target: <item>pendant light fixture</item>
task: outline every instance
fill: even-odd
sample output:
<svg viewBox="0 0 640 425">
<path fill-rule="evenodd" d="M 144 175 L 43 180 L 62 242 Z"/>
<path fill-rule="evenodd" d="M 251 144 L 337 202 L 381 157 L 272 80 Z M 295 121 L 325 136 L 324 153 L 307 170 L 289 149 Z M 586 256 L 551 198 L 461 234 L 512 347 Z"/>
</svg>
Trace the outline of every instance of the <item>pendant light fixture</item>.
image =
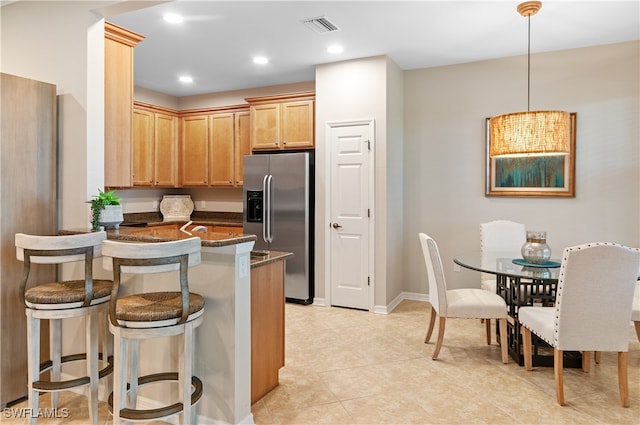
<svg viewBox="0 0 640 425">
<path fill-rule="evenodd" d="M 490 126 L 490 157 L 497 157 L 539 156 L 544 155 L 560 155 L 569 153 L 570 129 L 570 114 L 564 111 L 546 110 L 530 111 L 530 62 L 531 16 L 537 13 L 543 4 L 539 1 L 528 1 L 518 5 L 517 10 L 520 14 L 528 19 L 527 88 L 527 111 L 510 113 L 493 117 L 489 120 Z"/>
</svg>

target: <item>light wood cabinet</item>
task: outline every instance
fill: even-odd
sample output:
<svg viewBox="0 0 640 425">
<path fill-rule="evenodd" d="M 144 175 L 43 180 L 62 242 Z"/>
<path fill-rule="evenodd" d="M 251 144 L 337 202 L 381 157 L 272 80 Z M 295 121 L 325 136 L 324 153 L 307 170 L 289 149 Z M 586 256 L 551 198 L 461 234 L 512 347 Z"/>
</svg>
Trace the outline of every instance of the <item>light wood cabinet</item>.
<svg viewBox="0 0 640 425">
<path fill-rule="evenodd" d="M 196 115 L 196 116 L 181 117 L 181 127 L 182 131 L 181 136 L 181 186 L 208 186 L 208 174 L 209 158 L 208 153 L 209 115 Z"/>
<path fill-rule="evenodd" d="M 105 129 L 104 148 L 105 167 L 104 172 L 104 183 L 106 187 L 131 187 L 133 182 L 132 157 L 133 90 L 134 84 L 133 74 L 134 46 L 145 38 L 140 35 L 105 21 L 105 110 L 104 125 Z"/>
<path fill-rule="evenodd" d="M 150 110 L 136 105 L 133 111 L 133 186 L 156 186 L 173 187 L 177 186 L 178 166 L 178 117 L 171 114 Z"/>
<path fill-rule="evenodd" d="M 181 117 L 182 137 L 181 141 L 182 151 L 182 186 L 192 186 L 233 187 L 242 186 L 242 170 L 243 156 L 250 153 L 250 123 L 248 110 L 226 110 L 199 115 L 189 115 Z"/>
<path fill-rule="evenodd" d="M 311 92 L 306 92 L 256 98 L 247 98 L 246 101 L 250 104 L 251 126 L 251 147 L 252 151 L 263 150 L 290 150 L 311 149 L 315 147 L 315 95 Z"/>
<path fill-rule="evenodd" d="M 251 155 L 250 122 L 250 112 L 247 111 L 235 113 L 235 129 L 234 158 L 235 162 L 234 171 L 234 180 L 236 186 L 243 186 L 243 169 L 244 155 Z"/>
<path fill-rule="evenodd" d="M 285 261 L 281 260 L 265 265 L 251 268 L 251 403 L 254 403 L 278 385 L 279 381 L 279 369 L 284 366 L 285 356 L 285 321 L 285 306 L 284 283 Z"/>
<path fill-rule="evenodd" d="M 57 173 L 56 136 L 56 86 L 50 84 L 2 73 L 0 77 L 0 93 L 2 114 L 0 114 L 0 217 L 0 326 L 0 408 L 5 408 L 7 404 L 27 395 L 27 337 L 25 307 L 20 300 L 19 283 L 22 279 L 23 263 L 17 260 L 14 239 L 15 233 L 20 232 L 39 235 L 55 235 L 57 231 L 56 182 Z M 33 270 L 30 277 L 30 285 L 54 280 L 56 276 L 55 267 L 41 265 Z M 41 359 L 48 359 L 48 331 L 42 328 Z"/>
</svg>

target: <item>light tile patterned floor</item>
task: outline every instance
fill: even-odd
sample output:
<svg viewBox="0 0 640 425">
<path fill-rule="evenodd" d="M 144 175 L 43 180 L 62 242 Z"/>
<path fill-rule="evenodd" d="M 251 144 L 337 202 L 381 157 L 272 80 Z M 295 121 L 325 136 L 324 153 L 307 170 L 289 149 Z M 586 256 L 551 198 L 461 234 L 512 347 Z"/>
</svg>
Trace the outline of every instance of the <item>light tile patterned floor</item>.
<svg viewBox="0 0 640 425">
<path fill-rule="evenodd" d="M 428 318 L 429 303 L 404 301 L 391 314 L 383 315 L 354 310 L 286 304 L 286 366 L 280 371 L 280 385 L 255 404 L 252 409 L 256 424 L 577 424 L 640 424 L 640 346 L 630 326 L 629 383 L 631 408 L 624 408 L 620 405 L 617 381 L 617 357 L 615 353 L 603 353 L 601 363 L 592 367 L 588 375 L 576 369 L 565 369 L 565 407 L 557 406 L 552 368 L 539 367 L 528 373 L 514 362 L 501 364 L 499 346 L 484 344 L 484 326 L 477 320 L 449 319 L 439 360 L 431 360 L 434 344 L 423 344 Z M 65 392 L 60 406 L 69 408 L 69 419 L 39 420 L 39 424 L 83 424 L 87 422 L 86 401 L 83 396 Z M 110 416 L 103 402 L 100 408 L 100 424 L 110 424 Z M 28 422 L 7 418 L 2 414 L 0 424 L 20 424 Z"/>
</svg>

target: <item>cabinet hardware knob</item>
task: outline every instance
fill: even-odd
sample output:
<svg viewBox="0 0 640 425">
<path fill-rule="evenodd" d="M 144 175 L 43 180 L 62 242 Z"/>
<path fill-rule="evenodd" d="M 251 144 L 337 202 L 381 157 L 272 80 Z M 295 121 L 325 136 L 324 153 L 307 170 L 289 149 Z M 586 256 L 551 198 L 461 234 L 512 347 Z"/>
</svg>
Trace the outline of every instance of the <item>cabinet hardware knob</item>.
<svg viewBox="0 0 640 425">
<path fill-rule="evenodd" d="M 335 229 L 342 228 L 342 226 L 337 223 L 333 223 L 332 227 Z"/>
</svg>

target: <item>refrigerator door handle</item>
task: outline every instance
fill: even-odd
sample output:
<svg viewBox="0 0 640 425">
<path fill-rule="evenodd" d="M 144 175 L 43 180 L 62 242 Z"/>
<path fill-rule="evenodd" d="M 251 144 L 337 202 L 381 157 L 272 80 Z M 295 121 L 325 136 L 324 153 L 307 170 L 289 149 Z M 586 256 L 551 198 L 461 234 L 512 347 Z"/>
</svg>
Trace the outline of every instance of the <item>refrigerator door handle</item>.
<svg viewBox="0 0 640 425">
<path fill-rule="evenodd" d="M 269 209 L 269 194 L 268 189 L 267 182 L 269 175 L 265 175 L 263 178 L 263 188 L 262 186 L 263 194 L 262 219 L 262 236 L 265 243 L 268 242 L 267 230 L 269 215 L 268 213 Z"/>
<path fill-rule="evenodd" d="M 267 207 L 265 208 L 267 216 L 266 220 L 266 224 L 267 232 L 266 230 L 267 237 L 266 242 L 273 242 L 271 215 L 272 211 L 271 200 L 272 202 L 272 181 L 273 175 L 268 175 L 266 179 L 266 185 L 267 201 Z"/>
</svg>

